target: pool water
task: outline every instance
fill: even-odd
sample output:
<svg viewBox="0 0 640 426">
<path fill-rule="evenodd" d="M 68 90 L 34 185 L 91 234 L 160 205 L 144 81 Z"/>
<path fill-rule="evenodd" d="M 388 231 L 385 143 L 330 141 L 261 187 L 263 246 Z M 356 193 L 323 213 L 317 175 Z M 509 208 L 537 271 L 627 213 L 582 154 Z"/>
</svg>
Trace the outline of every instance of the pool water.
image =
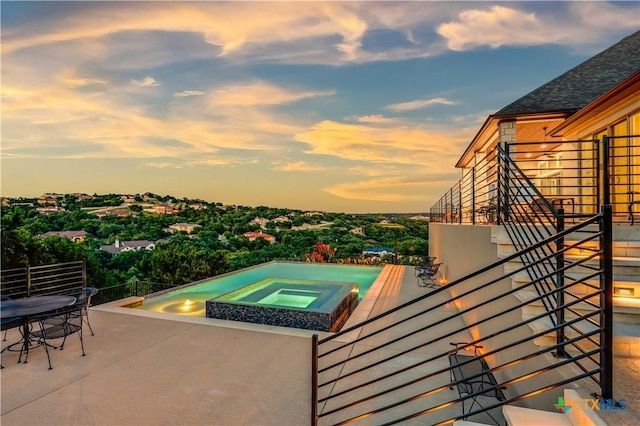
<svg viewBox="0 0 640 426">
<path fill-rule="evenodd" d="M 336 281 L 307 280 L 297 279 L 269 278 L 206 301 L 206 317 L 218 319 L 323 331 L 337 331 L 342 327 L 358 305 L 359 284 Z"/>
<path fill-rule="evenodd" d="M 299 308 L 306 308 L 318 298 L 319 294 L 318 292 L 297 291 L 288 289 L 281 289 L 255 302 L 259 304 Z"/>
<path fill-rule="evenodd" d="M 284 306 L 295 309 L 312 309 L 323 291 L 312 287 L 322 282 L 347 283 L 356 283 L 359 290 L 358 300 L 362 299 L 381 271 L 382 267 L 359 266 L 286 262 L 271 262 L 224 275 L 204 282 L 188 286 L 157 296 L 150 296 L 134 308 L 154 311 L 200 317 L 206 317 L 206 301 L 228 294 L 263 281 L 268 282 L 287 282 L 277 291 L 269 291 L 262 297 L 252 301 L 250 303 L 275 306 Z"/>
</svg>

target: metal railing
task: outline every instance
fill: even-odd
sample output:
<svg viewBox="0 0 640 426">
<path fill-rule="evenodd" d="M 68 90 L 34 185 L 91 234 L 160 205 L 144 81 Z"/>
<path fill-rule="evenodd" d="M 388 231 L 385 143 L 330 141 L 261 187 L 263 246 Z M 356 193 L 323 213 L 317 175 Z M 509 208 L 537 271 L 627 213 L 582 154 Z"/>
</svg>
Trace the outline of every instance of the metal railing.
<svg viewBox="0 0 640 426">
<path fill-rule="evenodd" d="M 13 299 L 34 296 L 76 293 L 79 288 L 86 287 L 86 266 L 84 260 L 65 263 L 1 270 L 0 275 L 0 293 Z M 129 282 L 100 288 L 98 293 L 92 296 L 92 306 L 113 301 L 132 296 L 146 296 L 153 293 L 160 293 L 177 288 L 174 284 L 159 283 L 136 280 Z"/>
<path fill-rule="evenodd" d="M 73 293 L 78 289 L 86 286 L 86 267 L 84 261 L 71 262 L 38 266 L 33 266 L 4 270 L 0 274 L 1 295 L 13 298 L 19 298 L 40 295 L 47 295 Z"/>
<path fill-rule="evenodd" d="M 312 424 L 348 424 L 362 421 L 367 424 L 398 424 L 422 416 L 427 424 L 447 424 L 454 421 L 493 413 L 493 417 L 500 418 L 500 406 L 540 395 L 575 381 L 586 380 L 599 387 L 601 398 L 612 399 L 612 299 L 611 206 L 605 206 L 602 212 L 530 245 L 522 250 L 433 291 L 333 335 L 312 339 Z M 469 330 L 473 330 L 464 346 L 472 350 L 475 344 L 488 349 L 478 355 L 488 363 L 489 370 L 461 379 L 455 378 L 449 361 L 448 343 L 469 334 Z M 451 391 L 459 384 L 477 379 L 488 372 L 495 376 L 497 384 L 472 393 L 464 394 Z M 504 265 L 535 252 L 531 261 L 505 273 Z M 539 313 L 523 318 L 521 311 L 524 306 L 541 306 Z M 507 398 L 501 401 L 483 396 L 498 389 L 502 389 Z M 562 275 L 564 281 L 552 287 L 537 284 Z M 564 263 L 554 262 L 559 251 L 572 261 Z M 552 246 L 559 248 L 541 257 L 539 248 Z M 565 239 L 569 235 L 581 237 L 568 244 Z M 483 406 L 472 405 L 478 397 L 483 397 Z M 465 412 L 462 406 L 465 402 L 473 408 Z M 553 313 L 555 322 L 549 321 L 549 312 Z M 446 309 L 455 305 L 459 310 Z"/>
<path fill-rule="evenodd" d="M 135 296 L 141 297 L 154 293 L 163 292 L 167 290 L 175 289 L 177 286 L 173 284 L 159 283 L 144 281 L 134 280 L 130 282 L 100 288 L 100 291 L 92 299 L 92 304 L 97 305 L 106 303 L 125 298 Z"/>
<path fill-rule="evenodd" d="M 601 139 L 554 142 L 527 142 L 505 143 L 501 148 L 527 178 L 527 182 L 502 182 L 498 170 L 498 147 L 491 150 L 471 168 L 464 173 L 463 177 L 430 208 L 430 218 L 431 222 L 452 223 L 495 224 L 500 222 L 498 212 L 500 206 L 511 205 L 501 198 L 496 188 L 522 184 L 517 188 L 519 195 L 514 205 L 519 211 L 528 210 L 530 215 L 521 214 L 519 220 L 525 220 L 534 216 L 541 219 L 549 205 L 558 210 L 562 208 L 567 216 L 597 213 L 603 202 L 604 192 L 609 191 L 614 223 L 630 223 L 634 213 L 640 216 L 640 135 L 605 136 Z M 609 176 L 605 181 L 603 175 L 606 168 Z"/>
</svg>

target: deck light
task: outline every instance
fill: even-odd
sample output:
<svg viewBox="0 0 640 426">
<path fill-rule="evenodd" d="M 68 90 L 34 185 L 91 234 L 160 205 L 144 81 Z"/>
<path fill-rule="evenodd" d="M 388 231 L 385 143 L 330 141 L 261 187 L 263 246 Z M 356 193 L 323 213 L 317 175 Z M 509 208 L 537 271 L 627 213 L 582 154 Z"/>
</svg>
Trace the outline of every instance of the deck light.
<svg viewBox="0 0 640 426">
<path fill-rule="evenodd" d="M 614 287 L 614 295 L 616 296 L 629 297 L 633 297 L 634 295 L 634 288 L 630 287 Z"/>
</svg>

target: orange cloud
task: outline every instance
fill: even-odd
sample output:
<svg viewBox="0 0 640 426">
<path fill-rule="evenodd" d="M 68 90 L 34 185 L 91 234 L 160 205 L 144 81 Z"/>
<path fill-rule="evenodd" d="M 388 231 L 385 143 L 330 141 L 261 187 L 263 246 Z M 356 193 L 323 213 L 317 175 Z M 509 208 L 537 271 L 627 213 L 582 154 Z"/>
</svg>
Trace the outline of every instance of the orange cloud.
<svg viewBox="0 0 640 426">
<path fill-rule="evenodd" d="M 455 175 L 436 177 L 429 175 L 418 174 L 409 176 L 381 178 L 333 185 L 323 188 L 327 192 L 338 197 L 351 200 L 358 200 L 392 202 L 414 202 L 421 201 L 426 203 L 431 193 L 439 194 L 446 188 L 450 187 L 455 181 Z"/>
<path fill-rule="evenodd" d="M 326 167 L 316 164 L 309 163 L 304 161 L 298 161 L 296 162 L 291 162 L 281 165 L 276 166 L 272 169 L 274 170 L 288 172 L 293 171 L 297 172 L 320 171 L 326 170 Z"/>
<path fill-rule="evenodd" d="M 451 167 L 455 162 L 456 156 L 466 145 L 473 133 L 456 134 L 443 132 L 442 134 L 428 132 L 420 128 L 392 128 L 347 124 L 326 120 L 313 126 L 307 131 L 296 134 L 295 139 L 310 146 L 309 153 L 327 155 L 355 161 L 407 164 L 436 167 Z"/>
</svg>

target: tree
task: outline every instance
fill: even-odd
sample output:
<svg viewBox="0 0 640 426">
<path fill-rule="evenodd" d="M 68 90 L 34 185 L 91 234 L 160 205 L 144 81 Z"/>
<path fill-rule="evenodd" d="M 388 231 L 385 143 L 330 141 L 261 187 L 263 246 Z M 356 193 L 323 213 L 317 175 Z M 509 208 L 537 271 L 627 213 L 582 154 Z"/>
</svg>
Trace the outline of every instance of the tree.
<svg viewBox="0 0 640 426">
<path fill-rule="evenodd" d="M 229 266 L 221 252 L 210 252 L 197 248 L 185 237 L 179 236 L 164 244 L 159 245 L 154 248 L 151 259 L 151 278 L 153 281 L 177 284 L 181 284 L 209 277 L 229 270 Z"/>
</svg>

